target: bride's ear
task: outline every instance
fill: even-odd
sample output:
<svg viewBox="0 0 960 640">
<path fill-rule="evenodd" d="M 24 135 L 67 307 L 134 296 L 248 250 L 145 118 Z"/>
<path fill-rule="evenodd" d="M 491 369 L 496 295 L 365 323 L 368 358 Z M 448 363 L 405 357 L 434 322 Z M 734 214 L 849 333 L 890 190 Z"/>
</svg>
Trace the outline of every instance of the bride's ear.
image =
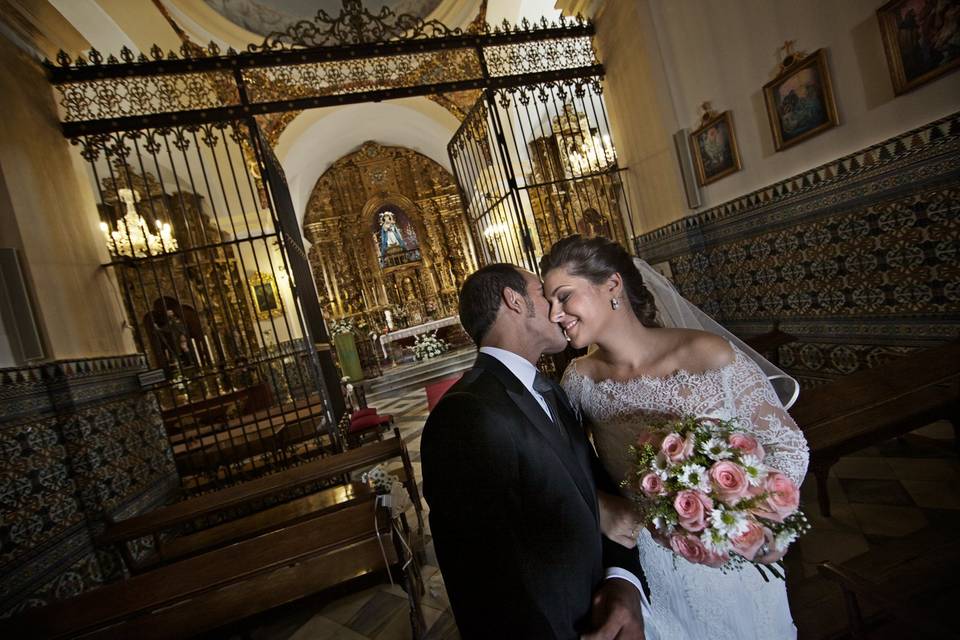
<svg viewBox="0 0 960 640">
<path fill-rule="evenodd" d="M 623 291 L 623 283 L 622 276 L 618 273 L 613 273 L 608 279 L 605 286 L 608 293 L 613 297 L 619 297 Z"/>
</svg>

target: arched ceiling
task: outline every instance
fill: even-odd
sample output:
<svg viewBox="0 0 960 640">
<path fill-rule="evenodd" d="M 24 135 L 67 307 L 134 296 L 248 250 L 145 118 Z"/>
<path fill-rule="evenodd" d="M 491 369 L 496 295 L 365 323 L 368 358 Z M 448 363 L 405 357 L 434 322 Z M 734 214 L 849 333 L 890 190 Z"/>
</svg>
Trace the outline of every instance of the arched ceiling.
<svg viewBox="0 0 960 640">
<path fill-rule="evenodd" d="M 301 225 L 308 200 L 316 182 L 334 161 L 359 148 L 364 141 L 372 140 L 384 145 L 401 146 L 415 150 L 435 161 L 449 171 L 451 169 L 445 146 L 460 125 L 459 121 L 444 108 L 425 98 L 406 98 L 392 101 L 304 111 L 286 128 L 277 145 L 276 154 L 284 169 L 299 222 Z"/>
<path fill-rule="evenodd" d="M 246 30 L 261 36 L 266 36 L 273 32 L 285 30 L 289 25 L 302 20 L 312 20 L 321 10 L 332 16 L 338 15 L 343 7 L 341 0 L 204 0 L 205 4 L 234 24 Z M 441 2 L 441 0 L 365 0 L 362 5 L 372 13 L 378 14 L 384 6 L 398 14 L 410 14 L 422 18 L 429 16 Z"/>
</svg>

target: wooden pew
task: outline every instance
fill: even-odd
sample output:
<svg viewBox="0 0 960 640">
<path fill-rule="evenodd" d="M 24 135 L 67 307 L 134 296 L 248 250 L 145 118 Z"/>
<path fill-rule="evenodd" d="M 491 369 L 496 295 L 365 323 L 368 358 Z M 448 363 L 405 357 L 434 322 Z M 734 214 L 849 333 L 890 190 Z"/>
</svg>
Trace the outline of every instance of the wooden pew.
<svg viewBox="0 0 960 640">
<path fill-rule="evenodd" d="M 858 597 L 873 601 L 880 606 L 883 613 L 900 621 L 905 629 L 910 629 L 910 638 L 923 638 L 938 639 L 956 637 L 955 629 L 949 629 L 930 619 L 930 614 L 903 597 L 902 591 L 896 588 L 896 583 L 882 585 L 868 580 L 854 571 L 840 567 L 830 562 L 824 562 L 817 566 L 818 573 L 823 577 L 839 585 L 843 595 L 851 637 L 855 640 L 868 640 L 867 627 L 862 614 Z M 957 560 L 955 552 L 953 560 Z"/>
<path fill-rule="evenodd" d="M 140 564 L 142 568 L 165 564 L 260 535 L 281 528 L 343 509 L 362 502 L 374 500 L 375 495 L 366 483 L 347 483 L 319 491 L 264 510 L 189 534 L 162 540 L 157 555 L 147 564 Z"/>
<path fill-rule="evenodd" d="M 810 468 L 816 477 L 820 510 L 825 517 L 830 515 L 827 481 L 829 470 L 840 457 L 887 439 L 901 435 L 940 419 L 952 420 L 955 430 L 960 428 L 960 340 L 937 347 L 916 352 L 878 367 L 861 371 L 823 386 L 803 392 L 790 412 L 806 436 L 810 450 Z"/>
<path fill-rule="evenodd" d="M 120 582 L 115 582 L 43 608 L 30 610 L 0 623 L 0 638 L 134 638 L 141 640 L 191 636 L 327 589 L 370 572 L 382 571 L 397 563 L 396 549 L 385 539 L 382 547 L 377 531 L 389 533 L 382 507 L 375 520 L 375 502 L 365 501 L 329 514 L 171 564 Z M 418 593 L 410 592 L 415 636 L 423 629 Z"/>
<path fill-rule="evenodd" d="M 130 518 L 108 524 L 104 534 L 97 540 L 101 544 L 117 544 L 131 572 L 137 572 L 145 566 L 132 557 L 127 542 L 137 538 L 152 536 L 155 549 L 162 549 L 164 544 L 160 539 L 160 533 L 182 525 L 208 519 L 224 511 L 245 508 L 271 497 L 291 493 L 302 488 L 341 478 L 354 471 L 366 468 L 391 459 L 400 458 L 405 472 L 404 484 L 414 505 L 421 531 L 423 526 L 420 497 L 407 451 L 398 430 L 394 429 L 394 437 L 342 453 L 314 460 L 307 463 L 220 490 L 188 499 Z"/>
</svg>

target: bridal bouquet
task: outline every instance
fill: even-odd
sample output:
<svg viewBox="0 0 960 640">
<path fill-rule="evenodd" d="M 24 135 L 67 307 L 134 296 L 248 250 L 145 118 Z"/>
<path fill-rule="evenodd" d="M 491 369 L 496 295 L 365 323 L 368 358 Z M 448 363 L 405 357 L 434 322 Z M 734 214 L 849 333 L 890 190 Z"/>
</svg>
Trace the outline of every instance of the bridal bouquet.
<svg viewBox="0 0 960 640">
<path fill-rule="evenodd" d="M 659 542 L 692 563 L 720 567 L 753 562 L 766 580 L 761 564 L 777 577 L 783 577 L 774 565 L 761 563 L 760 556 L 783 551 L 810 527 L 799 508 L 799 489 L 787 476 L 764 463 L 765 452 L 755 438 L 738 428 L 735 422 L 707 418 L 685 417 L 676 421 L 659 425 L 641 435 L 629 449 L 633 465 L 623 486 L 633 491 L 645 525 Z"/>
</svg>

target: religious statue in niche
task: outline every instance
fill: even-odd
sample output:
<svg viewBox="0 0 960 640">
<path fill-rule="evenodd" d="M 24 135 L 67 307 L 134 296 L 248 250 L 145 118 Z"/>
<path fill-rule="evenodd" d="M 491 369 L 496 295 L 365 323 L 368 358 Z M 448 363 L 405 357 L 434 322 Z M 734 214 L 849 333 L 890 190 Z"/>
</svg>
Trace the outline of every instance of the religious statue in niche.
<svg viewBox="0 0 960 640">
<path fill-rule="evenodd" d="M 379 261 L 381 268 L 390 267 L 420 260 L 419 244 L 415 230 L 409 219 L 403 211 L 389 206 L 384 206 L 375 214 L 374 225 L 374 239 L 378 248 Z"/>
</svg>

